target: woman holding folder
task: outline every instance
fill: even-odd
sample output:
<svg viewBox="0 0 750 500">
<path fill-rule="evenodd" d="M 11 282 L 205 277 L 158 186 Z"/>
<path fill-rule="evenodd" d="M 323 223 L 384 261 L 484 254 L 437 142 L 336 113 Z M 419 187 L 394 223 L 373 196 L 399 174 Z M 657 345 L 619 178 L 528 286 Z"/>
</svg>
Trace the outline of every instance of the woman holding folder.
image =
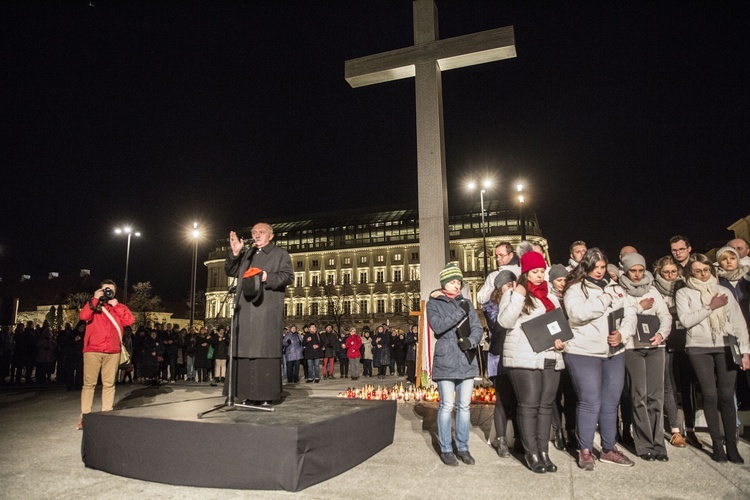
<svg viewBox="0 0 750 500">
<path fill-rule="evenodd" d="M 610 280 L 607 273 L 607 258 L 599 248 L 590 248 L 586 253 L 578 266 L 570 273 L 564 293 L 564 304 L 574 336 L 566 345 L 564 356 L 565 365 L 572 379 L 578 397 L 577 418 L 579 453 L 578 466 L 588 472 L 594 469 L 593 445 L 595 433 L 598 425 L 601 438 L 602 449 L 599 458 L 600 462 L 632 467 L 633 462 L 616 448 L 617 409 L 625 378 L 624 355 L 624 345 L 635 332 L 635 309 L 628 304 L 622 287 Z"/>
<path fill-rule="evenodd" d="M 515 288 L 505 292 L 501 298 L 497 320 L 501 327 L 508 328 L 503 349 L 503 366 L 507 368 L 517 399 L 517 421 L 525 454 L 525 462 L 534 473 L 557 472 L 557 466 L 549 459 L 548 450 L 553 405 L 560 379 L 560 371 L 564 367 L 561 353 L 565 343 L 556 338 L 552 347 L 536 353 L 523 329 L 524 323 L 561 307 L 557 297 L 549 293 L 549 286 L 545 278 L 546 263 L 542 255 L 533 250 L 523 254 L 520 260 L 522 273 Z"/>
<path fill-rule="evenodd" d="M 437 418 L 438 439 L 443 463 L 450 466 L 458 466 L 460 460 L 467 465 L 473 465 L 475 461 L 468 449 L 471 421 L 469 408 L 475 377 L 479 376 L 478 360 L 476 358 L 476 347 L 480 343 L 483 333 L 479 318 L 470 300 L 462 297 L 463 274 L 455 264 L 449 263 L 441 272 L 439 277 L 441 288 L 432 292 L 426 306 L 427 320 L 436 338 L 432 370 L 432 379 L 437 382 L 440 399 Z M 454 454 L 452 443 L 452 415 L 456 408 L 455 429 L 456 453 Z"/>
<path fill-rule="evenodd" d="M 629 253 L 621 258 L 623 273 L 618 281 L 625 291 L 628 304 L 635 309 L 637 322 L 636 334 L 626 342 L 625 363 L 626 371 L 630 380 L 630 395 L 632 403 L 633 420 L 633 434 L 636 452 L 641 459 L 648 461 L 668 461 L 663 429 L 665 341 L 671 331 L 672 317 L 664 300 L 653 284 L 653 276 L 647 271 L 644 257 L 637 253 Z"/>
<path fill-rule="evenodd" d="M 702 390 L 704 411 L 713 447 L 712 459 L 717 462 L 745 463 L 737 448 L 736 419 L 736 409 L 734 403 L 734 393 L 737 365 L 743 370 L 750 369 L 750 344 L 747 326 L 739 306 L 730 290 L 718 284 L 713 264 L 704 254 L 692 254 L 687 267 L 690 276 L 686 281 L 688 285 L 676 292 L 675 301 L 679 320 L 687 329 L 686 351 L 693 366 Z M 735 360 L 731 350 L 734 343 L 742 354 Z M 726 438 L 722 439 L 719 418 L 720 410 Z"/>
</svg>

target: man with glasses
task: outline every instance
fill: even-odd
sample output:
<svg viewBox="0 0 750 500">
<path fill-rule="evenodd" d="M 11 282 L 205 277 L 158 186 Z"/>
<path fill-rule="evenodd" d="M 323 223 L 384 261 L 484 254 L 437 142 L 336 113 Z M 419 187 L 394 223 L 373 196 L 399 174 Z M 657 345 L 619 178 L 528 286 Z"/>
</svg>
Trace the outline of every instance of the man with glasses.
<svg viewBox="0 0 750 500">
<path fill-rule="evenodd" d="M 682 269 L 682 274 L 686 277 L 690 275 L 689 271 L 687 267 L 690 257 L 692 249 L 688 239 L 681 235 L 676 235 L 669 239 L 671 253 Z"/>
<path fill-rule="evenodd" d="M 512 245 L 507 242 L 500 242 L 495 247 L 494 254 L 499 268 L 488 275 L 484 284 L 477 294 L 477 300 L 480 305 L 483 304 L 489 300 L 494 289 L 494 280 L 500 271 L 506 269 L 511 271 L 517 276 L 521 275 L 520 269 L 519 260 L 515 253 Z"/>
<path fill-rule="evenodd" d="M 688 394 L 683 396 L 683 409 L 685 416 L 685 431 L 686 429 L 685 441 L 692 446 L 698 448 L 702 448 L 703 444 L 695 432 L 694 424 L 696 411 L 698 407 L 695 394 L 697 383 L 697 378 L 691 364 L 685 357 L 678 361 L 679 365 L 677 368 L 680 378 L 687 379 L 684 383 L 682 391 L 687 390 Z M 688 239 L 682 235 L 676 235 L 669 239 L 670 247 L 670 252 L 681 268 L 683 276 L 687 278 L 691 273 L 688 266 L 692 249 Z M 686 355 L 684 351 L 679 354 Z"/>
</svg>

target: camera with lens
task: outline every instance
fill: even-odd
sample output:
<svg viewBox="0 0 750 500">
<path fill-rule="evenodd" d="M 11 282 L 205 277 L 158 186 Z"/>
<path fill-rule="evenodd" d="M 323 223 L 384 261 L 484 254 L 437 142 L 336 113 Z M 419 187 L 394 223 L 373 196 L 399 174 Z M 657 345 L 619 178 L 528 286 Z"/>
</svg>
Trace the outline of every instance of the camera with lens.
<svg viewBox="0 0 750 500">
<path fill-rule="evenodd" d="M 94 312 L 101 313 L 104 305 L 110 301 L 108 300 L 114 299 L 115 293 L 112 288 L 103 288 L 102 295 L 99 300 Z"/>
</svg>

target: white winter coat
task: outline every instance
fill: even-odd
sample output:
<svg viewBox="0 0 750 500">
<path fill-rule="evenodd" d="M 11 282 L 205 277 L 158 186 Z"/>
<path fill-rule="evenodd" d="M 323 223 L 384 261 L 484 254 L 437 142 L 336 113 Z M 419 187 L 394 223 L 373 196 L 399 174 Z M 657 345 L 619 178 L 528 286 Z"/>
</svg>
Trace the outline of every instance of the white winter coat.
<svg viewBox="0 0 750 500">
<path fill-rule="evenodd" d="M 635 309 L 636 314 L 657 316 L 661 322 L 658 331 L 651 335 L 661 334 L 665 341 L 670 334 L 672 323 L 672 318 L 665 300 L 655 287 L 651 286 L 648 292 L 640 297 L 626 295 L 626 299 L 630 306 Z M 642 299 L 653 298 L 654 302 L 651 308 L 644 310 L 640 304 Z M 637 333 L 630 338 L 626 344 L 626 349 L 634 349 L 637 337 Z M 658 346 L 653 347 L 663 347 L 666 345 L 663 342 Z M 639 348 L 651 348 L 649 347 L 636 347 Z"/>
<path fill-rule="evenodd" d="M 676 307 L 679 320 L 687 330 L 686 348 L 695 347 L 706 347 L 710 348 L 727 345 L 725 337 L 730 334 L 738 338 L 740 350 L 743 354 L 750 353 L 750 340 L 748 336 L 748 329 L 739 305 L 730 290 L 717 284 L 718 293 L 726 295 L 728 299 L 728 304 L 718 311 L 724 310 L 726 315 L 725 332 L 717 338 L 715 343 L 712 339 L 711 331 L 708 318 L 712 310 L 702 304 L 699 292 L 688 287 L 684 287 L 677 291 L 675 297 Z"/>
<path fill-rule="evenodd" d="M 569 324 L 575 337 L 566 343 L 565 352 L 572 354 L 600 357 L 609 357 L 609 346 L 607 339 L 609 332 L 608 314 L 620 308 L 624 308 L 624 316 L 619 329 L 623 344 L 627 344 L 634 333 L 636 324 L 635 310 L 626 299 L 625 292 L 618 284 L 610 282 L 603 289 L 585 279 L 567 289 L 563 299 L 565 308 L 569 318 Z M 614 354 L 618 355 L 624 352 L 624 346 Z"/>
<path fill-rule="evenodd" d="M 523 314 L 522 310 L 525 297 L 511 289 L 503 294 L 499 307 L 498 323 L 503 327 L 508 329 L 503 348 L 503 366 L 509 368 L 543 369 L 545 359 L 555 359 L 555 370 L 562 370 L 564 366 L 561 350 L 557 352 L 554 348 L 540 353 L 534 352 L 522 328 L 522 323 L 545 314 L 546 310 L 541 301 L 534 296 L 533 300 L 535 307 L 529 314 Z M 557 309 L 561 306 L 557 298 L 551 294 L 547 295 Z"/>
</svg>

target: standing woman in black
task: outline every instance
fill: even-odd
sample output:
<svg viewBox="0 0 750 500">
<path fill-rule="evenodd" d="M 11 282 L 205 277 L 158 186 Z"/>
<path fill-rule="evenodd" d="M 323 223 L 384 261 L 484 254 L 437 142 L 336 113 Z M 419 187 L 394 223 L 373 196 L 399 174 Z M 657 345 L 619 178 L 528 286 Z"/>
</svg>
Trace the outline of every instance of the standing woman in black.
<svg viewBox="0 0 750 500">
<path fill-rule="evenodd" d="M 687 446 L 689 439 L 693 445 L 701 448 L 702 444 L 695 433 L 695 413 L 696 403 L 695 399 L 696 381 L 694 372 L 685 352 L 686 329 L 677 319 L 675 300 L 675 292 L 686 285 L 682 273 L 681 267 L 673 257 L 668 255 L 659 259 L 654 266 L 654 286 L 660 293 L 672 317 L 671 331 L 666 341 L 664 384 L 664 411 L 670 434 L 669 443 L 676 447 L 683 448 Z M 678 386 L 680 391 L 686 429 L 686 436 L 681 435 L 677 403 Z M 675 370 L 679 374 L 675 378 Z"/>
<path fill-rule="evenodd" d="M 503 349 L 503 366 L 507 367 L 512 385 L 518 401 L 517 420 L 528 466 L 534 473 L 557 472 L 557 466 L 550 460 L 548 449 L 552 417 L 552 410 L 560 379 L 560 371 L 564 366 L 562 356 L 564 343 L 556 338 L 553 348 L 539 352 L 534 352 L 523 329 L 523 323 L 560 308 L 559 299 L 549 292 L 549 286 L 545 278 L 546 263 L 542 255 L 534 251 L 528 251 L 521 258 L 521 275 L 515 288 L 504 293 L 499 306 L 498 323 L 508 329 Z"/>
<path fill-rule="evenodd" d="M 718 462 L 730 461 L 736 463 L 745 463 L 737 450 L 736 419 L 736 409 L 734 403 L 734 388 L 737 374 L 730 351 L 730 345 L 736 339 L 742 353 L 742 370 L 750 369 L 750 344 L 747 327 L 739 305 L 729 290 L 718 283 L 712 263 L 704 254 L 693 254 L 687 265 L 690 275 L 687 279 L 687 286 L 676 293 L 676 306 L 679 320 L 687 329 L 686 349 L 702 389 L 704 410 L 713 448 L 712 459 Z M 725 431 L 722 439 L 719 418 L 719 411 Z"/>
<path fill-rule="evenodd" d="M 668 338 L 671 330 L 672 319 L 667 306 L 659 292 L 653 285 L 654 278 L 646 269 L 645 259 L 639 253 L 628 253 L 621 258 L 623 274 L 619 277 L 619 283 L 626 293 L 626 299 L 639 315 L 652 316 L 658 319 L 658 329 L 648 332 L 648 341 L 643 343 L 638 342 L 637 335 L 630 338 L 626 344 L 625 361 L 626 372 L 629 379 L 634 441 L 637 455 L 647 461 L 667 461 L 668 457 L 664 442 L 663 422 L 665 345 L 664 340 Z"/>
</svg>

